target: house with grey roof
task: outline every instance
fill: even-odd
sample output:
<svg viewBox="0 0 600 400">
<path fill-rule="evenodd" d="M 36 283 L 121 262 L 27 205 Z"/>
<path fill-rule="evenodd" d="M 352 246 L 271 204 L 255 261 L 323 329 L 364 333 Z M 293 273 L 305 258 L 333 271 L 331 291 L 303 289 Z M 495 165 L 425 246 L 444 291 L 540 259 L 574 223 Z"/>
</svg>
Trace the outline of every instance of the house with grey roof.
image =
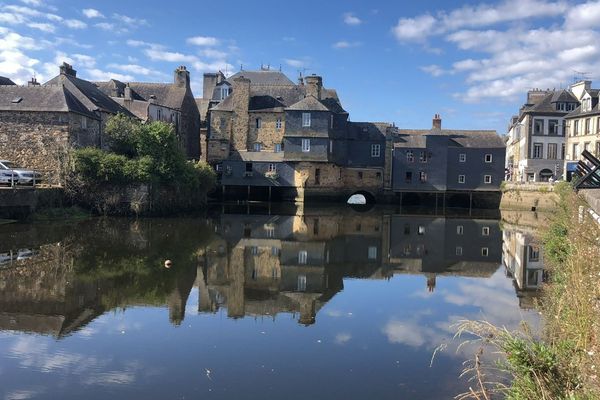
<svg viewBox="0 0 600 400">
<path fill-rule="evenodd" d="M 10 85 L 0 85 L 0 159 L 8 159 L 29 168 L 34 168 L 45 173 L 45 179 L 52 184 L 64 184 L 70 149 L 89 146 L 102 147 L 104 140 L 103 135 L 104 125 L 109 116 L 119 113 L 131 115 L 129 111 L 103 93 L 92 83 L 76 77 L 76 71 L 68 64 L 64 63 L 60 67 L 60 74 L 41 86 L 34 78 L 26 86 Z"/>
<path fill-rule="evenodd" d="M 462 130 L 442 129 L 440 116 L 436 114 L 433 120 L 432 128 L 427 130 L 399 129 L 394 139 L 393 160 L 393 192 L 398 193 L 455 193 L 500 192 L 500 183 L 504 180 L 505 145 L 502 139 L 495 131 L 483 130 Z"/>
<path fill-rule="evenodd" d="M 543 90 L 535 89 L 528 92 L 526 101 L 519 111 L 518 115 L 513 116 L 508 127 L 506 161 L 507 180 L 515 182 L 542 182 L 547 181 L 551 178 L 558 179 L 564 175 L 563 162 L 566 155 L 566 141 L 567 123 L 566 116 L 578 107 L 579 100 L 570 89 L 554 90 Z"/>
<path fill-rule="evenodd" d="M 259 71 L 240 71 L 227 79 L 222 73 L 205 75 L 204 95 L 211 98 L 199 100 L 200 107 L 207 106 L 207 159 L 221 174 L 221 185 L 231 190 L 243 190 L 245 196 L 250 192 L 263 193 L 267 190 L 269 199 L 273 191 L 295 193 L 297 198 L 344 196 L 361 188 L 373 195 L 383 192 L 385 157 L 392 154 L 386 151 L 386 139 L 391 132 L 392 124 L 353 123 L 348 120 L 349 114 L 343 107 L 335 90 L 324 87 L 321 76 L 313 75 L 301 78 L 296 84 L 280 71 L 263 69 Z"/>
<path fill-rule="evenodd" d="M 173 124 L 180 140 L 181 145 L 190 159 L 199 159 L 201 154 L 200 143 L 200 132 L 201 122 L 199 109 L 190 86 L 190 74 L 185 66 L 180 66 L 174 72 L 173 83 L 129 82 L 125 83 L 114 79 L 107 81 L 94 83 L 98 89 L 125 108 L 144 121 L 161 121 Z"/>
<path fill-rule="evenodd" d="M 4 77 L 0 76 L 0 86 L 5 85 L 16 85 L 13 81 L 6 77 Z"/>
</svg>

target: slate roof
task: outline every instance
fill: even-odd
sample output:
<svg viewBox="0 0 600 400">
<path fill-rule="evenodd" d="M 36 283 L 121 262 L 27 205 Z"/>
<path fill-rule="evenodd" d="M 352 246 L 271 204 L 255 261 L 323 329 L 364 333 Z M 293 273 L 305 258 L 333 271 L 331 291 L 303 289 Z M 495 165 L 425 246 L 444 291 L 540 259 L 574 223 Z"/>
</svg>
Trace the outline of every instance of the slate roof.
<svg viewBox="0 0 600 400">
<path fill-rule="evenodd" d="M 319 101 L 316 97 L 310 95 L 296 103 L 286 108 L 286 110 L 297 111 L 329 111 L 329 109 Z"/>
<path fill-rule="evenodd" d="M 285 104 L 281 101 L 277 99 L 270 96 L 251 96 L 249 104 L 249 111 L 273 111 L 278 110 L 283 111 Z"/>
<path fill-rule="evenodd" d="M 562 115 L 566 115 L 567 111 L 560 111 L 556 109 L 556 104 L 554 103 L 563 102 L 578 103 L 578 101 L 572 93 L 569 90 L 563 89 L 558 91 L 552 91 L 544 96 L 540 101 L 532 105 L 527 106 L 523 106 L 520 115 L 521 116 L 526 113 L 545 114 Z"/>
<path fill-rule="evenodd" d="M 85 115 L 91 118 L 98 119 L 98 117 L 83 104 L 69 91 L 63 86 L 54 85 L 48 86 L 30 86 L 2 85 L 0 88 L 0 110 L 5 111 L 24 111 L 47 112 L 73 112 Z"/>
<path fill-rule="evenodd" d="M 45 86 L 57 85 L 62 86 L 80 101 L 88 110 L 92 111 L 97 109 L 111 113 L 123 113 L 127 115 L 131 115 L 128 110 L 124 108 L 99 89 L 94 83 L 66 74 L 61 74 L 42 85 Z"/>
<path fill-rule="evenodd" d="M 4 77 L 0 76 L 0 86 L 3 85 L 16 85 L 13 81 L 6 77 Z"/>
<path fill-rule="evenodd" d="M 143 121 L 148 121 L 148 110 L 150 103 L 146 101 L 140 100 L 125 100 L 125 98 L 117 97 L 113 97 L 112 99 L 119 104 L 130 111 L 130 112 Z"/>
<path fill-rule="evenodd" d="M 251 85 L 257 86 L 258 85 L 268 85 L 272 86 L 289 85 L 295 85 L 286 75 L 279 71 L 272 71 L 270 70 L 264 71 L 240 71 L 228 78 L 227 81 L 231 82 L 238 77 L 242 76 L 251 80 Z"/>
<path fill-rule="evenodd" d="M 152 95 L 157 104 L 179 110 L 181 109 L 186 92 L 186 88 L 178 86 L 172 83 L 159 83 L 137 82 L 128 82 L 134 100 L 150 101 Z M 123 93 L 126 84 L 114 79 L 110 81 L 100 82 L 94 82 L 95 86 L 108 96 L 112 96 L 113 84 L 117 87 L 119 92 Z"/>
<path fill-rule="evenodd" d="M 234 153 L 230 159 L 236 160 L 235 159 L 247 162 L 282 162 L 284 158 L 284 152 L 277 152 L 263 151 L 259 152 L 243 151 L 239 151 Z"/>
<path fill-rule="evenodd" d="M 347 139 L 356 140 L 367 140 L 371 141 L 382 140 L 386 139 L 387 129 L 393 125 L 388 123 L 374 122 L 349 122 L 348 125 L 347 135 Z"/>
<path fill-rule="evenodd" d="M 399 136 L 397 140 L 394 144 L 395 147 L 425 147 L 426 143 L 426 136 L 431 135 L 439 135 L 448 136 L 451 141 L 455 143 L 455 146 L 471 148 L 504 148 L 505 144 L 501 137 L 494 130 L 460 130 L 436 129 L 426 130 L 400 129 L 398 132 Z"/>
</svg>

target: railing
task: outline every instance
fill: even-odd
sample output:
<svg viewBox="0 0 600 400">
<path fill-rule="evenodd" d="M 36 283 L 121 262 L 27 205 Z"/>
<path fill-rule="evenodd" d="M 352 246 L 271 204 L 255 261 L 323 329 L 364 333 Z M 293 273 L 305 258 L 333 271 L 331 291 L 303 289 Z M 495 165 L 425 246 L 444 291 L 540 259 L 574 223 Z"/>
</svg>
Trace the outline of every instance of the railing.
<svg viewBox="0 0 600 400">
<path fill-rule="evenodd" d="M 0 182 L 0 188 L 17 190 L 18 189 L 44 188 L 51 187 L 62 187 L 63 178 L 62 180 L 59 172 L 55 170 L 39 170 L 35 169 L 32 177 L 25 177 L 26 181 L 22 181 L 19 179 L 19 175 L 11 171 L 10 173 L 4 172 L 0 170 L 0 172 L 5 178 L 8 176 L 7 183 L 4 178 Z"/>
</svg>

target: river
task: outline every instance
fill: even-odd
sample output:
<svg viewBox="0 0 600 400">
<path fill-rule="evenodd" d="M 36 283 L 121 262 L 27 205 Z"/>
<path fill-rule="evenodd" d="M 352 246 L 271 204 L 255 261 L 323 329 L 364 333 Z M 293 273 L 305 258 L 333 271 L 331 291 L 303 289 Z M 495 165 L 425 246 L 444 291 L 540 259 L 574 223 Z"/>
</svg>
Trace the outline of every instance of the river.
<svg viewBox="0 0 600 400">
<path fill-rule="evenodd" d="M 359 212 L 349 208 L 311 208 L 275 211 L 268 207 L 213 210 L 210 217 L 139 219 L 98 218 L 70 223 L 19 223 L 0 226 L 0 398 L 5 399 L 366 399 L 451 399 L 470 385 L 460 374 L 471 347 L 458 348 L 452 325 L 463 319 L 485 319 L 495 324 L 516 328 L 523 319 L 536 327 L 540 320 L 533 306 L 537 288 L 544 278 L 541 253 L 529 230 L 501 224 L 497 216 L 438 216 L 400 210 L 374 210 Z M 433 351 L 442 344 L 445 349 L 432 359 Z"/>
</svg>

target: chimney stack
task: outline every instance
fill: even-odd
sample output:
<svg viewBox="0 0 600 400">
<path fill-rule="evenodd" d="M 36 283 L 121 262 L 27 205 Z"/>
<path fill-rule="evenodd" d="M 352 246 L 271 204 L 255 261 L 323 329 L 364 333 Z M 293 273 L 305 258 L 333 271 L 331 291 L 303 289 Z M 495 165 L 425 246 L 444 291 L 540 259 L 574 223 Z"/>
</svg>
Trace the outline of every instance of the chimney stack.
<svg viewBox="0 0 600 400">
<path fill-rule="evenodd" d="M 442 120 L 440 115 L 439 114 L 435 114 L 432 123 L 432 129 L 436 129 L 441 130 Z"/>
<path fill-rule="evenodd" d="M 28 81 L 28 87 L 35 86 L 40 86 L 40 84 L 35 77 L 32 77 L 30 81 Z"/>
<path fill-rule="evenodd" d="M 127 83 L 125 88 L 124 91 L 124 99 L 129 101 L 133 100 L 132 93 L 129 83 Z"/>
<path fill-rule="evenodd" d="M 321 94 L 323 85 L 322 84 L 322 77 L 312 74 L 314 75 L 306 76 L 304 80 L 306 88 L 306 94 L 307 96 L 311 95 L 321 101 Z"/>
<path fill-rule="evenodd" d="M 73 69 L 73 67 L 69 64 L 65 62 L 63 62 L 63 63 L 60 67 L 60 74 L 63 75 L 67 75 L 71 76 L 76 77 L 76 75 L 77 71 Z"/>
<path fill-rule="evenodd" d="M 180 66 L 175 70 L 174 75 L 174 83 L 176 86 L 185 88 L 190 86 L 190 76 L 189 72 L 186 68 L 185 66 Z"/>
</svg>

